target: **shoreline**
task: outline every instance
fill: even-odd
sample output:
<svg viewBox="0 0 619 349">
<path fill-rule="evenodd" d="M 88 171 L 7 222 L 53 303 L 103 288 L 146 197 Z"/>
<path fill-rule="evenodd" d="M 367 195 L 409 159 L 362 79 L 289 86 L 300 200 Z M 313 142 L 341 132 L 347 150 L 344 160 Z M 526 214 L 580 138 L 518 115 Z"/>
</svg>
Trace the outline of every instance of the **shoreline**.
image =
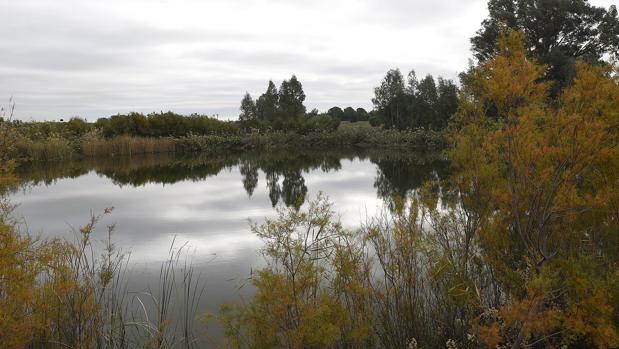
<svg viewBox="0 0 619 349">
<path fill-rule="evenodd" d="M 123 156 L 170 153 L 179 154 L 204 153 L 223 151 L 245 152 L 249 151 L 279 149 L 331 150 L 360 149 L 395 149 L 440 151 L 446 149 L 447 143 L 441 132 L 422 129 L 407 131 L 386 130 L 375 128 L 349 128 L 332 132 L 315 132 L 304 134 L 289 132 L 250 133 L 234 135 L 190 135 L 182 137 L 150 137 L 120 136 L 109 138 L 84 136 L 71 138 L 55 136 L 37 140 L 33 140 L 23 137 L 16 142 L 16 158 L 23 162 L 50 162 L 86 158 L 105 158 Z"/>
</svg>

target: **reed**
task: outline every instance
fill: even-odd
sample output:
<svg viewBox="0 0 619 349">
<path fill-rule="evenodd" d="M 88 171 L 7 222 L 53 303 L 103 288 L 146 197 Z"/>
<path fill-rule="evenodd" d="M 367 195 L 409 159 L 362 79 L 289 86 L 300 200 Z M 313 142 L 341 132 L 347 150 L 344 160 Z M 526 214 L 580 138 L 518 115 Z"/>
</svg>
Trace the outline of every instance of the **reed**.
<svg viewBox="0 0 619 349">
<path fill-rule="evenodd" d="M 52 161 L 62 161 L 71 159 L 76 155 L 75 150 L 68 139 L 58 136 L 51 136 L 51 137 L 38 141 L 34 141 L 24 138 L 18 140 L 15 145 L 16 150 L 20 155 L 20 157 L 33 161 L 41 161 L 45 162 Z"/>
<path fill-rule="evenodd" d="M 120 136 L 110 139 L 100 139 L 90 140 L 82 142 L 81 147 L 82 155 L 89 157 L 122 156 L 128 156 L 145 154 L 170 153 L 175 151 L 175 143 L 173 139 L 169 138 L 148 138 L 140 137 Z"/>
<path fill-rule="evenodd" d="M 162 264 L 158 286 L 154 292 L 136 294 L 129 291 L 127 281 L 128 256 L 117 250 L 112 241 L 113 225 L 107 227 L 107 238 L 102 249 L 95 245 L 95 228 L 103 216 L 110 213 L 112 209 L 106 209 L 103 215 L 93 216 L 87 224 L 75 231 L 75 241 L 66 241 L 58 239 L 46 240 L 33 238 L 25 231 L 20 231 L 18 223 L 9 217 L 11 208 L 6 201 L 0 201 L 0 311 L 0 347 L 23 348 L 179 348 L 193 348 L 198 346 L 198 340 L 194 333 L 194 320 L 204 288 L 200 278 L 196 276 L 192 265 L 182 258 L 184 250 L 171 247 L 169 259 Z"/>
<path fill-rule="evenodd" d="M 62 161 L 77 157 L 97 158 L 169 153 L 186 153 L 259 150 L 278 148 L 293 148 L 297 150 L 345 148 L 395 148 L 440 150 L 445 148 L 446 143 L 441 133 L 435 131 L 422 129 L 403 131 L 366 127 L 345 127 L 333 132 L 309 132 L 305 133 L 276 131 L 264 133 L 251 132 L 242 134 L 216 135 L 204 135 L 190 134 L 180 137 L 140 137 L 125 135 L 105 139 L 99 129 L 95 129 L 80 135 L 65 135 L 53 133 L 47 136 L 37 133 L 33 135 L 13 125 L 17 133 L 13 158 L 36 162 L 45 162 Z"/>
</svg>

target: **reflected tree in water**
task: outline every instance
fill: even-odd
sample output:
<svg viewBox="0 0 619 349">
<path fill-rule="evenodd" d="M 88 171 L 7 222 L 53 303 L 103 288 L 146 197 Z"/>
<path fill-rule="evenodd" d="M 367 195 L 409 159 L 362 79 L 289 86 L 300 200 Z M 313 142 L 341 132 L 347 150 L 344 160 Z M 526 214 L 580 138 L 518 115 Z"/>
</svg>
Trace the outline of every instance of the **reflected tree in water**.
<svg viewBox="0 0 619 349">
<path fill-rule="evenodd" d="M 282 187 L 283 191 L 282 194 L 285 205 L 289 207 L 293 206 L 298 209 L 304 203 L 306 196 L 307 192 L 307 188 L 305 184 L 305 181 L 300 170 L 293 171 L 284 171 L 284 178 Z"/>
<path fill-rule="evenodd" d="M 216 176 L 224 169 L 238 167 L 242 178 L 242 185 L 248 196 L 253 196 L 259 184 L 259 171 L 266 173 L 266 187 L 272 207 L 281 203 L 289 207 L 299 208 L 306 200 L 308 189 L 302 174 L 317 170 L 325 172 L 342 170 L 342 160 L 368 159 L 378 167 L 374 183 L 378 197 L 384 200 L 390 209 L 395 210 L 397 198 L 406 198 L 427 179 L 444 178 L 447 171 L 447 164 L 436 154 L 422 154 L 407 152 L 395 152 L 375 151 L 368 153 L 358 150 L 340 151 L 273 151 L 264 153 L 222 154 L 205 154 L 190 156 L 163 155 L 97 159 L 89 159 L 78 161 L 32 165 L 19 168 L 19 176 L 27 185 L 50 184 L 59 179 L 84 175 L 93 170 L 98 174 L 111 179 L 116 185 L 142 186 L 148 184 L 171 184 L 181 181 L 203 181 L 210 177 Z"/>
<path fill-rule="evenodd" d="M 279 184 L 279 175 L 274 172 L 267 172 L 266 179 L 267 177 L 267 186 L 272 206 L 275 207 L 277 204 L 281 195 L 282 190 Z"/>
<path fill-rule="evenodd" d="M 298 208 L 304 203 L 308 189 L 306 186 L 301 170 L 285 170 L 280 173 L 274 172 L 267 172 L 267 187 L 272 206 L 275 207 L 281 200 L 286 206 Z M 284 177 L 282 182 L 280 185 L 280 177 Z"/>
<path fill-rule="evenodd" d="M 423 183 L 431 179 L 440 179 L 445 178 L 447 171 L 447 165 L 446 161 L 438 159 L 434 160 L 397 156 L 393 157 L 375 158 L 371 160 L 377 167 L 377 172 L 374 183 L 374 187 L 377 191 L 377 196 L 383 200 L 392 211 L 398 210 L 398 202 L 406 202 L 412 191 L 421 187 Z"/>
<path fill-rule="evenodd" d="M 251 197 L 257 186 L 258 182 L 258 168 L 253 162 L 246 160 L 241 161 L 239 168 L 240 172 L 243 177 L 243 185 L 249 197 Z"/>
</svg>

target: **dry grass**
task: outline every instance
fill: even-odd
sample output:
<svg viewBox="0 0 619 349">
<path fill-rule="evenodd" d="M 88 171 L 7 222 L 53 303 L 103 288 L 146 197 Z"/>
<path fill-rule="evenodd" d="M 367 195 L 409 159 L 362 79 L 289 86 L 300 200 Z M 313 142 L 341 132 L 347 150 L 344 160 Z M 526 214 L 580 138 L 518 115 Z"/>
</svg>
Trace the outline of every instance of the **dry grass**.
<svg viewBox="0 0 619 349">
<path fill-rule="evenodd" d="M 75 152 L 69 140 L 58 136 L 53 136 L 44 140 L 38 141 L 33 141 L 24 138 L 20 138 L 15 145 L 17 151 L 21 156 L 33 161 L 41 161 L 45 162 L 52 161 L 62 161 L 71 159 L 75 156 Z"/>
<path fill-rule="evenodd" d="M 142 138 L 126 136 L 121 136 L 111 139 L 98 139 L 85 141 L 81 144 L 82 154 L 87 157 L 122 156 L 127 156 L 144 154 L 169 153 L 175 151 L 175 144 L 173 139 L 169 138 Z"/>
</svg>

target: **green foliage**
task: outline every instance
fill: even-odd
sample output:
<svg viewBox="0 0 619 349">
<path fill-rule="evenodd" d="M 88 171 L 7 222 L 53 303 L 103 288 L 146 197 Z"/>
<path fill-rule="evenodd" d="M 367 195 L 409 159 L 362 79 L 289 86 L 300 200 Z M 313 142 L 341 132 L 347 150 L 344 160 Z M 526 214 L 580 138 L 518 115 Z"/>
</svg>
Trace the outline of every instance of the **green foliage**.
<svg viewBox="0 0 619 349">
<path fill-rule="evenodd" d="M 257 118 L 261 121 L 272 121 L 276 118 L 278 114 L 279 102 L 279 96 L 277 88 L 273 82 L 269 80 L 268 86 L 266 92 L 259 97 L 256 103 L 257 107 Z"/>
<path fill-rule="evenodd" d="M 67 130 L 76 136 L 80 136 L 90 130 L 91 126 L 83 119 L 77 117 L 73 117 L 75 118 L 71 118 L 66 124 L 66 128 L 69 129 Z"/>
<path fill-rule="evenodd" d="M 260 96 L 254 105 L 252 97 L 247 93 L 241 101 L 239 120 L 245 130 L 266 132 L 273 131 L 281 131 L 296 132 L 303 135 L 310 133 L 325 133 L 337 130 L 341 118 L 328 114 L 320 114 L 316 109 L 306 114 L 306 108 L 303 104 L 305 97 L 301 82 L 294 75 L 288 80 L 284 80 L 278 91 L 274 83 L 270 81 L 266 92 Z"/>
<path fill-rule="evenodd" d="M 232 122 L 222 121 L 206 116 L 194 114 L 187 116 L 176 114 L 172 112 L 158 113 L 152 113 L 146 116 L 142 114 L 133 112 L 127 115 L 116 115 L 112 116 L 108 119 L 98 119 L 94 126 L 103 131 L 102 134 L 108 138 L 124 135 L 142 137 L 182 137 L 190 134 L 207 135 L 232 135 L 240 132 L 239 128 Z"/>
<path fill-rule="evenodd" d="M 250 94 L 246 93 L 243 99 L 242 99 L 240 108 L 241 112 L 239 116 L 239 121 L 246 122 L 257 119 L 257 107 Z"/>
<path fill-rule="evenodd" d="M 407 87 L 405 85 L 404 78 L 399 70 L 391 69 L 387 74 L 379 87 L 375 88 L 375 96 L 372 100 L 376 108 L 376 115 L 387 128 L 405 129 L 422 127 L 430 129 L 439 130 L 445 127 L 449 119 L 457 110 L 458 100 L 458 89 L 452 81 L 439 78 L 439 86 L 430 74 L 418 82 L 415 72 L 411 71 L 408 75 Z M 375 116 L 370 118 L 374 125 L 378 125 L 378 120 Z"/>
<path fill-rule="evenodd" d="M 596 64 L 607 54 L 619 54 L 619 23 L 616 6 L 612 6 L 607 10 L 601 7 L 593 6 L 585 0 L 553 1 L 541 0 L 530 1 L 520 0 L 490 0 L 488 3 L 489 17 L 482 22 L 482 27 L 471 40 L 476 58 L 482 62 L 493 58 L 498 53 L 496 45 L 502 31 L 506 28 L 520 31 L 524 34 L 525 46 L 527 53 L 549 67 L 548 71 L 544 74 L 545 78 L 556 82 L 559 89 L 568 85 L 575 73 L 575 63 L 578 58 Z M 557 94 L 556 88 L 552 93 Z"/>
<path fill-rule="evenodd" d="M 406 110 L 408 103 L 408 99 L 405 92 L 404 79 L 399 69 L 393 69 L 388 71 L 380 86 L 375 89 L 375 96 L 372 101 L 383 120 L 387 128 L 395 127 L 398 128 L 406 128 L 405 120 Z"/>
<path fill-rule="evenodd" d="M 299 80 L 298 80 L 294 74 L 289 80 L 284 80 L 282 83 L 278 92 L 279 94 L 278 102 L 279 112 L 282 118 L 287 119 L 296 119 L 305 116 L 306 110 L 305 106 L 303 104 L 305 97 L 302 86 Z"/>
<path fill-rule="evenodd" d="M 297 129 L 300 134 L 306 134 L 314 132 L 316 133 L 325 132 L 333 132 L 337 130 L 341 121 L 327 115 L 319 115 L 300 120 L 298 123 Z"/>
<path fill-rule="evenodd" d="M 14 105 L 11 105 L 8 115 L 4 108 L 0 108 L 0 188 L 13 183 L 16 179 L 13 174 L 13 171 L 16 165 L 14 157 L 14 150 L 17 137 L 14 125 L 9 121 L 11 121 Z"/>
<path fill-rule="evenodd" d="M 369 113 L 365 109 L 361 108 L 357 108 L 356 110 L 351 107 L 347 107 L 343 110 L 339 107 L 336 106 L 331 108 L 327 111 L 328 115 L 338 120 L 350 122 L 367 121 L 369 120 Z"/>
<path fill-rule="evenodd" d="M 358 108 L 355 110 L 355 114 L 354 117 L 355 121 L 368 121 L 370 116 L 370 114 L 363 108 Z"/>
<path fill-rule="evenodd" d="M 381 125 L 381 120 L 379 116 L 375 115 L 374 115 L 370 117 L 369 120 L 370 125 L 374 127 L 377 127 Z"/>
<path fill-rule="evenodd" d="M 252 127 L 260 126 L 267 127 L 278 130 L 288 129 L 300 119 L 306 117 L 306 109 L 303 103 L 305 99 L 305 95 L 302 85 L 294 74 L 289 80 L 282 81 L 279 91 L 271 80 L 269 83 L 266 92 L 259 97 L 256 103 L 256 112 L 252 117 L 248 117 L 251 113 L 248 114 L 247 110 L 251 109 L 251 96 L 247 93 L 243 100 L 241 107 L 242 113 L 239 119 Z"/>
<path fill-rule="evenodd" d="M 331 116 L 340 120 L 343 120 L 344 118 L 344 113 L 342 109 L 340 107 L 334 106 L 327 111 L 327 114 Z M 351 120 L 346 120 L 349 121 Z"/>
</svg>

